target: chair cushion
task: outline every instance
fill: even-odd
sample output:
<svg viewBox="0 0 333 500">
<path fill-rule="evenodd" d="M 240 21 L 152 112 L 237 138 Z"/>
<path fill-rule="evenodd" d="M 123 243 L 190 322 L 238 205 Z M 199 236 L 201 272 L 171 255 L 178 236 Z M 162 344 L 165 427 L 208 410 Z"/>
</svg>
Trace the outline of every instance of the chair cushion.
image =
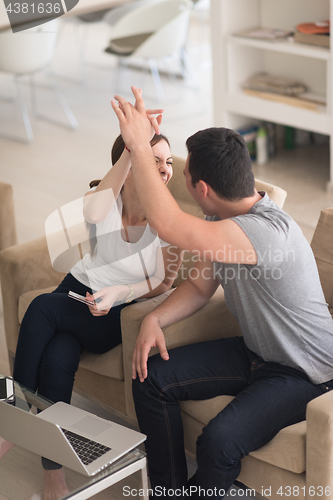
<svg viewBox="0 0 333 500">
<path fill-rule="evenodd" d="M 132 54 L 136 49 L 152 35 L 152 33 L 141 33 L 132 36 L 115 39 L 109 41 L 109 46 L 105 50 L 105 52 L 116 55 L 124 56 L 128 56 Z"/>
<path fill-rule="evenodd" d="M 114 348 L 107 352 L 103 354 L 94 354 L 90 352 L 85 350 L 82 354 L 80 360 L 80 367 L 84 368 L 99 374 L 113 378 L 119 380 L 124 380 L 123 357 L 123 348 L 122 343 Z"/>
<path fill-rule="evenodd" d="M 251 456 L 280 468 L 297 473 L 301 473 L 305 471 L 306 463 L 305 457 L 306 451 L 306 421 L 289 426 L 283 429 L 268 443 L 261 448 L 250 453 Z M 202 426 L 207 425 L 209 421 L 217 415 L 227 404 L 233 400 L 233 396 L 220 396 L 204 401 L 185 401 L 180 403 L 182 411 L 194 418 L 203 424 Z"/>
<path fill-rule="evenodd" d="M 104 10 L 100 10 L 92 12 L 88 12 L 88 13 L 77 16 L 80 20 L 86 23 L 95 23 L 103 20 L 104 16 L 108 13 L 110 9 L 102 9 Z"/>
<path fill-rule="evenodd" d="M 93 372 L 119 380 L 124 380 L 122 344 L 120 344 L 113 349 L 103 354 L 94 354 L 87 351 L 83 351 L 80 361 L 80 367 L 87 369 Z M 49 288 L 30 291 L 20 295 L 18 313 L 20 325 L 24 315 L 30 303 L 34 298 L 43 293 L 51 293 L 56 287 L 49 287 Z"/>
</svg>

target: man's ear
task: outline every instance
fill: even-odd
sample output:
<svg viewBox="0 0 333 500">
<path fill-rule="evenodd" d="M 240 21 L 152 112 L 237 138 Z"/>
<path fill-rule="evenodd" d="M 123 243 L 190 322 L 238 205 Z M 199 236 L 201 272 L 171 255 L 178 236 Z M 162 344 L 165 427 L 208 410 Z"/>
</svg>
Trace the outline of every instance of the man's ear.
<svg viewBox="0 0 333 500">
<path fill-rule="evenodd" d="M 205 199 L 209 193 L 210 189 L 210 187 L 207 183 L 202 180 L 199 180 L 198 183 L 198 191 L 202 199 Z"/>
</svg>

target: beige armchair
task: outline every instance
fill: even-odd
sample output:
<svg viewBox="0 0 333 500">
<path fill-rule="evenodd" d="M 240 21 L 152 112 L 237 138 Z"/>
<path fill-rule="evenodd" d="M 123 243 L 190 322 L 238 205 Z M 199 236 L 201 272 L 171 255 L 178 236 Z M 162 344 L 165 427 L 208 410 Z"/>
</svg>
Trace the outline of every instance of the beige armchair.
<svg viewBox="0 0 333 500">
<path fill-rule="evenodd" d="M 252 453 L 243 460 L 241 473 L 238 480 L 261 495 L 273 500 L 280 500 L 287 497 L 302 499 L 319 498 L 333 499 L 333 390 L 308 403 L 306 421 L 290 426 L 280 431 L 274 439 L 260 449 Z M 168 349 L 195 342 L 219 338 L 223 336 L 228 337 L 240 334 L 238 325 L 227 309 L 223 299 L 223 292 L 220 287 L 211 300 L 204 308 L 187 318 L 167 327 L 164 332 Z M 312 246 L 316 259 L 325 296 L 331 313 L 333 314 L 333 208 L 322 211 L 312 242 Z M 181 403 L 186 449 L 190 456 L 195 457 L 197 437 L 205 425 L 234 398 L 230 396 L 220 396 L 206 401 L 186 401 Z M 140 309 L 135 305 L 124 310 L 122 316 L 124 359 L 124 369 L 127 374 L 130 369 L 131 356 L 142 319 L 162 299 L 156 298 L 154 304 L 145 303 Z M 130 380 L 125 380 L 127 393 L 127 414 L 135 419 L 134 403 L 130 397 Z"/>
</svg>

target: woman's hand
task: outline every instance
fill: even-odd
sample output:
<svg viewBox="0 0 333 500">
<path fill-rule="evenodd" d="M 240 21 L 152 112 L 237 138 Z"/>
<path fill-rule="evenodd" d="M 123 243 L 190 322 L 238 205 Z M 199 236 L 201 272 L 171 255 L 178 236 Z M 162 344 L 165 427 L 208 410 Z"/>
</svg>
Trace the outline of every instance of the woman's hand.
<svg viewBox="0 0 333 500">
<path fill-rule="evenodd" d="M 92 302 L 92 306 L 88 306 L 91 313 L 95 316 L 102 316 L 108 314 L 115 302 L 124 300 L 124 299 L 128 294 L 128 287 L 125 285 L 118 285 L 116 286 L 106 287 L 100 290 L 92 295 L 87 292 L 85 297 Z M 98 302 L 96 302 L 97 299 L 102 299 Z"/>
<path fill-rule="evenodd" d="M 146 113 L 147 117 L 151 124 L 152 132 L 151 139 L 153 138 L 155 134 L 159 135 L 161 134 L 160 129 L 160 125 L 162 122 L 162 114 L 164 110 L 162 109 L 152 109 L 154 110 L 148 109 L 150 110 L 146 110 Z M 158 114 L 158 116 L 153 116 L 154 114 Z"/>
<path fill-rule="evenodd" d="M 152 130 L 151 139 L 153 138 L 155 134 L 160 135 L 160 125 L 162 121 L 162 114 L 164 111 L 164 109 L 150 109 L 146 110 L 146 115 L 151 124 Z M 134 105 L 134 109 L 138 109 L 138 105 L 137 98 Z M 142 96 L 142 89 L 138 89 L 140 96 Z M 159 116 L 154 116 L 154 115 L 158 115 Z"/>
</svg>

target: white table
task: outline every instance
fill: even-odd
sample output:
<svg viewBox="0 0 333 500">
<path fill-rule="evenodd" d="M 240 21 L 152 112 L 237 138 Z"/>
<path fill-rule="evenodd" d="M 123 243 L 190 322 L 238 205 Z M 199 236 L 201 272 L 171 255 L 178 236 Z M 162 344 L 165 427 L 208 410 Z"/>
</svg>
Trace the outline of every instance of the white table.
<svg viewBox="0 0 333 500">
<path fill-rule="evenodd" d="M 137 449 L 131 452 L 122 459 L 118 460 L 115 464 L 108 467 L 95 476 L 88 478 L 81 476 L 84 480 L 81 486 L 71 492 L 65 499 L 76 500 L 83 500 L 87 499 L 113 485 L 138 471 L 141 471 L 142 488 L 144 495 L 139 496 L 145 500 L 148 500 L 147 462 L 145 453 Z"/>
<path fill-rule="evenodd" d="M 127 3 L 129 3 L 134 0 L 79 0 L 78 4 L 64 16 L 72 16 L 84 14 L 110 8 Z M 0 31 L 6 29 L 10 28 L 10 25 L 4 2 L 0 0 Z M 59 0 L 62 4 L 65 11 L 65 3 Z M 14 6 L 15 0 L 12 1 L 12 7 Z M 38 0 L 34 2 L 38 5 Z M 43 1 L 46 2 L 46 0 Z"/>
</svg>

